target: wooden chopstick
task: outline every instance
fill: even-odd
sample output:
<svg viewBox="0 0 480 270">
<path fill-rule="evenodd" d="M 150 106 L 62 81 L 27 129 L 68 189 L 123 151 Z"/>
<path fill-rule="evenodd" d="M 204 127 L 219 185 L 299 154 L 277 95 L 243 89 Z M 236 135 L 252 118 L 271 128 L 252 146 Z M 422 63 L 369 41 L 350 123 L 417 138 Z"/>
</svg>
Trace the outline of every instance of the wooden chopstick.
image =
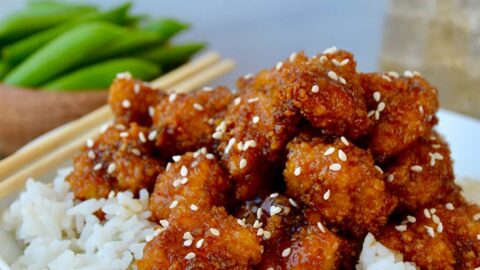
<svg viewBox="0 0 480 270">
<path fill-rule="evenodd" d="M 100 133 L 100 129 L 99 126 L 69 143 L 60 147 L 47 155 L 7 178 L 4 181 L 0 182 L 0 199 L 21 188 L 29 177 L 36 177 L 54 169 L 56 167 L 62 162 L 70 158 L 77 152 L 87 139 L 95 136 Z M 200 87 L 205 83 L 219 77 L 232 70 L 234 66 L 234 62 L 231 60 L 224 60 L 200 72 L 196 76 L 192 77 L 192 82 L 188 79 L 181 83 L 183 92 L 186 92 L 194 90 Z M 180 89 L 175 86 L 173 87 L 176 89 Z M 105 121 L 103 124 L 109 121 Z"/>
<path fill-rule="evenodd" d="M 112 118 L 112 113 L 107 104 L 82 117 L 63 126 L 60 130 L 49 136 L 48 140 L 35 142 L 26 148 L 0 161 L 0 179 L 4 178 L 25 166 L 68 141 L 70 141 L 79 135 L 104 122 Z M 220 57 L 218 53 L 212 52 L 186 64 L 152 82 L 152 86 L 156 88 L 169 88 L 194 74 L 219 61 Z"/>
</svg>

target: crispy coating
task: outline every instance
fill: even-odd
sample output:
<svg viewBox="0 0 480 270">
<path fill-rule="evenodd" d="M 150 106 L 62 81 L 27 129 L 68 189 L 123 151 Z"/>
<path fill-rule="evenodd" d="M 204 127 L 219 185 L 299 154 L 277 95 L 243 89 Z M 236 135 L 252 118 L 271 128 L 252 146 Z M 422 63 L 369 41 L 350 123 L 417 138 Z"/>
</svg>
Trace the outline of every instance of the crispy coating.
<svg viewBox="0 0 480 270">
<path fill-rule="evenodd" d="M 214 89 L 207 88 L 190 93 L 171 94 L 170 96 L 163 98 L 156 107 L 153 122 L 153 129 L 157 132 L 156 141 L 156 145 L 166 157 L 167 156 L 182 154 L 188 151 L 194 151 L 202 147 L 206 147 L 211 151 L 213 140 L 212 136 L 217 119 L 222 117 L 227 106 L 232 100 L 234 96 L 228 88 L 224 87 L 218 87 Z"/>
<path fill-rule="evenodd" d="M 374 127 L 369 136 L 369 147 L 372 151 L 376 160 L 380 162 L 385 160 L 389 157 L 398 153 L 419 138 L 425 136 L 431 132 L 432 128 L 437 122 L 435 115 L 439 107 L 438 94 L 436 89 L 420 76 L 411 74 L 407 77 L 388 76 L 380 73 L 360 74 L 361 82 L 366 93 L 370 117 L 375 121 Z"/>
<path fill-rule="evenodd" d="M 146 188 L 150 190 L 153 188 L 157 175 L 163 170 L 163 161 L 156 157 L 153 144 L 143 139 L 149 130 L 134 123 L 132 123 L 127 131 L 123 125 L 119 125 L 110 127 L 104 132 L 90 145 L 85 146 L 79 154 L 74 158 L 74 169 L 67 179 L 77 199 L 86 199 L 107 197 L 110 191 L 123 191 L 127 190 L 131 191 L 135 194 L 141 189 Z"/>
<path fill-rule="evenodd" d="M 415 218 L 409 217 L 410 221 L 406 220 L 400 225 L 390 225 L 385 228 L 378 239 L 384 245 L 403 254 L 405 260 L 413 262 L 422 269 L 473 269 L 480 265 L 480 222 L 474 220 L 472 213 L 480 213 L 479 207 L 472 205 L 458 205 L 452 204 L 452 208 L 442 204 L 438 204 L 434 207 L 421 209 L 416 213 Z"/>
<path fill-rule="evenodd" d="M 362 237 L 368 232 L 377 232 L 387 221 L 396 204 L 396 199 L 387 192 L 379 171 L 375 170 L 373 159 L 369 153 L 355 146 L 344 138 L 335 140 L 331 145 L 318 138 L 307 139 L 298 137 L 287 145 L 289 151 L 288 159 L 284 173 L 287 189 L 286 193 L 318 212 L 326 223 L 343 232 L 348 232 L 355 237 Z"/>
<path fill-rule="evenodd" d="M 116 123 L 127 125 L 130 123 L 135 122 L 140 125 L 145 126 L 150 126 L 152 123 L 153 110 L 156 105 L 164 95 L 160 90 L 153 89 L 144 82 L 134 80 L 130 78 L 116 78 L 110 87 L 109 92 L 108 102 L 115 116 Z"/>
<path fill-rule="evenodd" d="M 276 69 L 262 71 L 252 78 L 242 78 L 238 80 L 237 85 L 240 94 L 229 106 L 224 121 L 217 126 L 213 137 L 219 140 L 218 152 L 222 157 L 222 161 L 235 181 L 235 195 L 238 200 L 253 199 L 257 192 L 270 184 L 274 169 L 281 157 L 286 144 L 297 131 L 297 125 L 300 119 L 299 115 L 291 103 L 290 92 L 284 89 L 284 82 Z"/>
<path fill-rule="evenodd" d="M 158 176 L 153 193 L 150 198 L 150 202 L 149 207 L 154 220 L 167 219 L 172 212 L 182 208 L 191 209 L 192 205 L 200 211 L 204 211 L 214 206 L 223 206 L 228 204 L 230 188 L 231 184 L 227 174 L 220 166 L 216 158 L 212 154 L 206 153 L 206 149 L 204 148 L 196 152 L 189 152 L 181 156 L 181 159 L 168 165 L 168 169 Z M 172 208 L 172 202 L 174 205 L 176 201 L 176 206 Z"/>
<path fill-rule="evenodd" d="M 437 133 L 433 132 L 427 136 L 420 138 L 400 153 L 385 170 L 385 180 L 388 190 L 398 198 L 399 206 L 400 210 L 415 211 L 423 206 L 443 200 L 452 192 L 456 192 L 458 188 L 454 183 L 454 177 L 449 147 Z"/>
<path fill-rule="evenodd" d="M 280 71 L 291 88 L 294 105 L 299 108 L 302 114 L 313 126 L 321 129 L 324 133 L 339 136 L 345 136 L 350 139 L 355 139 L 366 134 L 370 129 L 372 125 L 371 121 L 367 116 L 367 107 L 364 95 L 364 91 L 360 83 L 356 70 L 356 63 L 351 53 L 341 50 L 330 53 L 326 53 L 318 55 L 310 59 L 302 53 L 298 53 L 293 61 L 285 61 Z"/>
<path fill-rule="evenodd" d="M 173 270 L 188 269 L 229 269 L 248 270 L 260 262 L 263 249 L 259 239 L 251 228 L 243 227 L 237 223 L 236 219 L 228 215 L 223 208 L 214 207 L 210 210 L 202 211 L 180 210 L 171 215 L 169 227 L 147 244 L 144 250 L 144 258 L 136 262 L 139 270 L 156 269 L 169 269 Z M 198 247 L 199 241 L 203 243 Z M 213 234 L 218 232 L 218 235 Z"/>
</svg>

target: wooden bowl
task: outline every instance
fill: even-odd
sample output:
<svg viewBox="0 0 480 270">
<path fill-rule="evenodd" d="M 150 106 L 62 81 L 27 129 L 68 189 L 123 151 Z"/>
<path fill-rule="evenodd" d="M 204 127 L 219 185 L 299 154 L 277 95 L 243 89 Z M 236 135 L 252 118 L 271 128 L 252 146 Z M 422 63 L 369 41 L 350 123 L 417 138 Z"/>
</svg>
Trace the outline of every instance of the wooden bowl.
<svg viewBox="0 0 480 270">
<path fill-rule="evenodd" d="M 79 92 L 50 92 L 14 87 L 0 84 L 0 157 L 10 154 L 36 137 L 48 131 L 65 123 L 73 120 L 93 110 L 106 103 L 108 92 L 104 90 L 90 90 Z"/>
</svg>

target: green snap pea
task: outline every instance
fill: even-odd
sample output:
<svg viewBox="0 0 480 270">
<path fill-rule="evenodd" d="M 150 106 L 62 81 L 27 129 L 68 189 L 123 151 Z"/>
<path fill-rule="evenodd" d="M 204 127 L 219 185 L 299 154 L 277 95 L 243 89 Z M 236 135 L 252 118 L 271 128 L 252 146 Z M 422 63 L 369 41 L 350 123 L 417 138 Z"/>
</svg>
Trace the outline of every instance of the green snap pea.
<svg viewBox="0 0 480 270">
<path fill-rule="evenodd" d="M 54 38 L 62 34 L 83 23 L 95 21 L 102 21 L 111 22 L 115 24 L 124 24 L 128 19 L 128 12 L 131 6 L 130 2 L 104 12 L 96 11 L 89 13 L 71 21 L 66 22 L 54 27 L 35 34 L 7 46 L 2 51 L 3 59 L 14 65 L 18 64 L 24 60 L 30 55 Z"/>
<path fill-rule="evenodd" d="M 166 41 L 178 33 L 189 28 L 191 26 L 188 24 L 174 19 L 168 18 L 163 18 L 165 19 L 160 19 L 148 22 L 145 26 L 142 27 L 142 29 L 158 33 L 160 34 L 164 41 Z"/>
<path fill-rule="evenodd" d="M 62 5 L 50 4 L 47 6 L 38 6 L 39 4 L 29 7 L 10 16 L 0 22 L 0 46 L 3 46 L 29 35 L 56 25 L 96 10 L 95 7 L 83 5 Z"/>
<path fill-rule="evenodd" d="M 121 38 L 127 36 L 129 31 L 121 27 L 104 22 L 95 22 L 78 26 L 55 39 L 30 56 L 7 75 L 4 81 L 6 84 L 32 87 L 40 85 L 56 77 L 93 60 L 97 59 L 101 51 L 106 50 Z"/>
<path fill-rule="evenodd" d="M 169 46 L 153 48 L 140 53 L 136 54 L 136 56 L 156 63 L 160 65 L 165 72 L 174 68 L 183 63 L 188 61 L 195 53 L 201 50 L 205 47 L 205 43 L 184 43 L 186 44 L 174 45 L 169 45 Z"/>
<path fill-rule="evenodd" d="M 161 74 L 161 70 L 158 65 L 142 59 L 134 58 L 120 58 L 99 63 L 73 72 L 46 84 L 41 88 L 51 91 L 63 91 L 68 90 L 70 91 L 92 89 L 106 89 L 118 73 L 127 71 L 131 73 L 133 77 L 143 80 L 150 80 Z"/>
</svg>

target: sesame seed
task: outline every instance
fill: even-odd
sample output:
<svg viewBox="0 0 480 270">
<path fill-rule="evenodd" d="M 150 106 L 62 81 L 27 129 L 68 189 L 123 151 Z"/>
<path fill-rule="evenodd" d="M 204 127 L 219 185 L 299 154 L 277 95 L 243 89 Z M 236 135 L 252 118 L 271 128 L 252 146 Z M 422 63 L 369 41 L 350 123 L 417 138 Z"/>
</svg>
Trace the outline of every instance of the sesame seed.
<svg viewBox="0 0 480 270">
<path fill-rule="evenodd" d="M 132 153 L 137 156 L 141 156 L 141 151 L 139 149 L 135 148 L 131 150 Z"/>
<path fill-rule="evenodd" d="M 344 78 L 340 76 L 339 75 L 339 80 L 342 84 L 346 85 L 344 84 L 347 84 L 346 80 L 344 79 L 346 78 Z"/>
<path fill-rule="evenodd" d="M 387 182 L 391 182 L 390 183 L 394 181 L 394 174 L 390 174 L 389 176 L 388 174 L 387 181 Z"/>
<path fill-rule="evenodd" d="M 187 176 L 188 172 L 188 168 L 187 170 L 186 166 L 182 165 L 180 172 L 180 175 L 183 177 Z"/>
<path fill-rule="evenodd" d="M 338 75 L 333 71 L 329 71 L 327 74 L 329 78 L 336 81 L 337 79 L 338 81 Z"/>
<path fill-rule="evenodd" d="M 369 117 L 369 118 L 375 114 L 377 112 L 374 110 L 372 110 L 368 112 L 367 117 Z"/>
<path fill-rule="evenodd" d="M 174 102 L 177 97 L 177 93 L 173 93 L 169 95 L 169 102 Z"/>
<path fill-rule="evenodd" d="M 188 178 L 185 177 L 181 179 L 180 182 L 183 186 L 184 185 L 188 182 Z"/>
<path fill-rule="evenodd" d="M 386 73 L 391 77 L 395 78 L 399 78 L 399 74 L 397 72 L 393 71 L 390 71 Z"/>
<path fill-rule="evenodd" d="M 205 155 L 207 159 L 211 160 L 214 159 L 215 156 L 213 154 L 209 153 Z"/>
<path fill-rule="evenodd" d="M 243 159 L 240 160 L 239 164 L 239 168 L 241 169 L 245 168 L 247 164 L 247 160 L 243 158 Z"/>
<path fill-rule="evenodd" d="M 374 168 L 379 172 L 382 174 L 384 173 L 382 169 L 380 169 L 382 168 L 377 165 L 374 165 Z"/>
<path fill-rule="evenodd" d="M 435 233 L 433 228 L 429 226 L 424 226 L 424 227 L 426 230 L 428 235 L 433 238 L 435 237 Z"/>
<path fill-rule="evenodd" d="M 227 154 L 235 143 L 236 139 L 235 138 L 231 138 L 228 142 L 226 147 L 225 148 L 224 153 Z"/>
<path fill-rule="evenodd" d="M 257 145 L 256 141 L 254 140 L 247 140 L 244 145 L 243 150 L 244 151 L 248 150 L 249 147 L 255 148 Z"/>
<path fill-rule="evenodd" d="M 326 200 L 328 200 L 330 197 L 331 192 L 329 188 L 323 195 L 323 199 Z"/>
<path fill-rule="evenodd" d="M 438 149 L 442 146 L 438 144 L 434 144 L 430 146 L 435 149 Z"/>
<path fill-rule="evenodd" d="M 419 112 L 422 114 L 424 114 L 424 109 L 422 105 L 421 104 L 418 108 Z"/>
<path fill-rule="evenodd" d="M 347 139 L 343 136 L 340 138 L 342 142 L 345 146 L 349 146 L 349 143 Z"/>
<path fill-rule="evenodd" d="M 332 59 L 332 63 L 337 66 L 340 66 L 340 62 L 338 60 L 334 59 Z"/>
<path fill-rule="evenodd" d="M 137 94 L 139 93 L 141 89 L 139 84 L 135 83 L 134 86 L 134 93 Z"/>
<path fill-rule="evenodd" d="M 381 98 L 381 93 L 377 91 L 376 90 L 373 94 L 373 97 L 376 102 L 379 102 Z"/>
<path fill-rule="evenodd" d="M 124 99 L 126 100 L 123 100 L 121 104 L 123 108 L 127 109 L 130 108 L 131 104 L 129 100 L 128 99 Z"/>
<path fill-rule="evenodd" d="M 327 57 L 322 55 L 320 58 L 320 61 L 322 64 L 328 61 L 328 58 Z"/>
<path fill-rule="evenodd" d="M 321 232 L 323 233 L 327 232 L 326 231 L 322 223 L 321 222 L 317 222 L 317 225 Z"/>
<path fill-rule="evenodd" d="M 333 171 L 337 171 L 341 170 L 341 164 L 337 163 L 333 163 L 335 164 L 331 164 L 329 167 L 330 170 Z"/>
<path fill-rule="evenodd" d="M 451 203 L 446 203 L 445 207 L 446 207 L 447 210 L 454 210 L 454 205 Z"/>
<path fill-rule="evenodd" d="M 246 227 L 246 223 L 244 222 L 246 222 L 245 218 L 241 219 L 237 219 L 237 222 L 240 226 L 245 227 Z"/>
<path fill-rule="evenodd" d="M 178 204 L 178 202 L 179 201 L 176 200 L 172 201 L 172 202 L 169 206 L 170 210 L 171 209 L 175 208 Z"/>
<path fill-rule="evenodd" d="M 272 267 L 268 267 L 267 270 L 276 270 Z M 475 270 L 477 270 L 476 268 Z"/>
<path fill-rule="evenodd" d="M 436 208 L 432 208 L 429 210 L 431 214 L 435 214 L 436 212 Z"/>
<path fill-rule="evenodd" d="M 295 176 L 299 176 L 301 173 L 301 167 L 296 167 L 294 170 L 294 174 Z"/>
<path fill-rule="evenodd" d="M 110 163 L 107 169 L 107 173 L 110 174 L 111 174 L 115 171 L 116 167 L 115 163 Z"/>
<path fill-rule="evenodd" d="M 424 209 L 424 211 L 423 211 L 426 218 L 431 219 L 431 214 L 428 209 Z"/>
<path fill-rule="evenodd" d="M 266 240 L 271 238 L 271 232 L 270 232 L 266 230 L 264 230 L 263 233 L 263 238 Z"/>
<path fill-rule="evenodd" d="M 344 151 L 340 149 L 338 152 L 338 157 L 340 160 L 345 162 L 346 160 L 347 162 L 347 156 Z"/>
<path fill-rule="evenodd" d="M 115 197 L 115 193 L 113 190 L 109 192 L 108 197 L 110 199 L 114 198 Z"/>
<path fill-rule="evenodd" d="M 154 131 L 149 132 L 148 136 L 148 140 L 150 141 L 154 141 L 156 139 L 157 135 L 157 131 L 156 130 L 152 130 Z"/>
<path fill-rule="evenodd" d="M 94 145 L 94 141 L 91 139 L 87 139 L 86 141 L 86 145 L 88 148 L 92 148 Z"/>
<path fill-rule="evenodd" d="M 407 69 L 404 73 L 404 76 L 410 78 L 414 77 L 414 75 L 412 71 L 408 70 Z"/>
<path fill-rule="evenodd" d="M 197 249 L 200 249 L 202 246 L 204 242 L 204 239 L 201 239 L 197 241 L 195 245 Z"/>
<path fill-rule="evenodd" d="M 198 206 L 194 204 L 192 204 L 191 203 L 190 208 L 192 211 L 197 211 L 198 210 Z"/>
<path fill-rule="evenodd" d="M 335 149 L 334 147 L 330 147 L 324 152 L 324 156 L 326 156 L 330 155 L 334 153 Z"/>
<path fill-rule="evenodd" d="M 173 161 L 176 162 L 180 161 L 181 160 L 181 156 L 179 155 L 176 155 L 172 156 Z"/>
<path fill-rule="evenodd" d="M 437 227 L 437 231 L 438 233 L 442 233 L 443 231 L 443 223 L 439 223 Z"/>
<path fill-rule="evenodd" d="M 397 225 L 399 226 L 395 226 L 395 229 L 400 232 L 403 232 L 407 230 L 407 225 Z"/>
<path fill-rule="evenodd" d="M 127 132 L 122 132 L 118 135 L 122 138 L 127 138 L 129 135 L 129 133 Z"/>
<path fill-rule="evenodd" d="M 272 193 L 272 195 L 271 193 L 269 197 L 271 198 L 275 198 L 279 196 L 279 193 Z"/>
<path fill-rule="evenodd" d="M 184 233 L 183 238 L 184 239 L 193 239 L 193 235 L 188 231 Z"/>
<path fill-rule="evenodd" d="M 382 78 L 386 81 L 391 82 L 392 81 L 391 78 L 386 75 L 382 75 Z"/>
<path fill-rule="evenodd" d="M 289 58 L 290 62 L 294 62 L 297 56 L 297 53 L 293 52 L 294 53 L 291 53 Z"/>
<path fill-rule="evenodd" d="M 273 216 L 280 213 L 282 210 L 282 208 L 278 206 L 272 205 L 270 208 L 270 215 Z"/>
<path fill-rule="evenodd" d="M 261 228 L 259 228 L 257 232 L 257 236 L 262 236 L 264 232 L 265 231 Z"/>
<path fill-rule="evenodd" d="M 437 224 L 441 223 L 441 222 L 440 218 L 436 215 L 434 215 L 436 214 L 432 215 L 432 221 Z"/>
<path fill-rule="evenodd" d="M 259 121 L 259 116 L 253 116 L 252 121 L 254 124 L 258 123 Z"/>
<path fill-rule="evenodd" d="M 94 151 L 93 150 L 89 150 L 87 154 L 88 158 L 93 160 L 94 158 L 95 160 L 96 155 Z"/>
<path fill-rule="evenodd" d="M 145 143 L 147 142 L 147 140 L 143 132 L 139 132 L 138 136 L 140 141 L 140 142 Z"/>
<path fill-rule="evenodd" d="M 256 212 L 256 215 L 257 219 L 261 219 L 263 211 L 262 208 L 258 208 Z"/>
<path fill-rule="evenodd" d="M 247 100 L 247 103 L 254 103 L 259 101 L 259 98 L 257 97 L 253 98 L 251 98 Z"/>
<path fill-rule="evenodd" d="M 244 77 L 245 79 L 249 79 L 253 77 L 253 75 L 249 73 L 249 74 L 244 75 Z"/>
<path fill-rule="evenodd" d="M 209 92 L 215 89 L 212 87 L 206 86 L 201 89 L 206 92 Z"/>
<path fill-rule="evenodd" d="M 117 124 L 116 126 L 115 124 L 115 129 L 120 130 L 124 130 L 127 128 L 125 126 L 121 124 Z"/>
<path fill-rule="evenodd" d="M 93 170 L 96 171 L 100 170 L 102 168 L 102 164 L 98 163 L 94 165 Z"/>
<path fill-rule="evenodd" d="M 165 228 L 167 228 L 169 226 L 169 222 L 166 220 L 163 219 L 159 221 L 160 225 Z"/>
<path fill-rule="evenodd" d="M 174 186 L 172 187 L 177 187 L 181 185 L 181 179 L 175 179 L 172 184 Z"/>
<path fill-rule="evenodd" d="M 122 73 L 117 73 L 116 76 L 116 78 L 121 79 L 131 79 L 132 77 L 131 73 L 129 72 L 120 72 Z"/>
<path fill-rule="evenodd" d="M 186 260 L 190 260 L 196 257 L 196 254 L 193 252 L 189 252 L 185 257 Z"/>
<path fill-rule="evenodd" d="M 155 108 L 153 106 L 149 106 L 148 108 L 148 112 L 150 117 L 153 117 L 155 113 Z"/>
<path fill-rule="evenodd" d="M 291 252 L 291 248 L 287 248 L 283 250 L 281 255 L 283 256 L 281 257 L 287 257 L 289 256 Z"/>
<path fill-rule="evenodd" d="M 187 247 L 190 247 L 193 241 L 192 239 L 188 239 L 184 241 L 183 245 Z"/>
<path fill-rule="evenodd" d="M 323 54 L 333 54 L 337 52 L 337 48 L 334 46 L 329 48 L 328 48 L 324 50 Z"/>
<path fill-rule="evenodd" d="M 261 227 L 263 225 L 258 219 L 256 220 L 255 221 L 253 225 L 253 228 L 257 229 Z"/>
<path fill-rule="evenodd" d="M 311 92 L 314 93 L 318 93 L 319 91 L 319 86 L 317 85 L 313 85 L 311 89 Z"/>
<path fill-rule="evenodd" d="M 417 222 L 416 221 L 416 218 L 414 216 L 408 215 L 407 218 L 408 222 L 413 223 Z"/>
<path fill-rule="evenodd" d="M 111 125 L 107 123 L 107 124 L 102 125 L 101 129 L 100 130 L 100 131 L 102 134 L 105 133 L 110 126 Z"/>
<path fill-rule="evenodd" d="M 282 68 L 283 64 L 283 62 L 278 62 L 276 65 L 276 70 L 278 70 Z"/>
<path fill-rule="evenodd" d="M 419 76 L 420 78 L 421 74 L 421 73 L 417 71 L 412 71 L 412 72 L 415 76 Z"/>
<path fill-rule="evenodd" d="M 480 234 L 477 234 L 476 236 L 477 240 L 480 240 Z"/>
<path fill-rule="evenodd" d="M 380 102 L 377 107 L 377 110 L 378 112 L 382 112 L 385 108 L 385 103 L 384 102 Z"/>
<path fill-rule="evenodd" d="M 379 120 L 380 116 L 380 113 L 377 109 L 374 113 L 375 117 L 375 120 Z"/>
<path fill-rule="evenodd" d="M 203 111 L 204 110 L 203 106 L 197 103 L 194 103 L 193 106 L 194 109 L 198 111 Z"/>
<path fill-rule="evenodd" d="M 422 166 L 418 165 L 414 165 L 410 167 L 410 170 L 414 172 L 422 172 L 423 169 Z"/>
<path fill-rule="evenodd" d="M 215 228 L 210 228 L 209 230 L 211 234 L 218 237 L 220 234 L 219 230 Z"/>
<path fill-rule="evenodd" d="M 473 215 L 473 220 L 476 221 L 480 221 L 480 213 L 476 213 L 478 214 Z"/>
<path fill-rule="evenodd" d="M 294 207 L 298 207 L 298 205 L 295 200 L 294 200 L 291 198 L 288 199 L 290 204 Z"/>
</svg>

